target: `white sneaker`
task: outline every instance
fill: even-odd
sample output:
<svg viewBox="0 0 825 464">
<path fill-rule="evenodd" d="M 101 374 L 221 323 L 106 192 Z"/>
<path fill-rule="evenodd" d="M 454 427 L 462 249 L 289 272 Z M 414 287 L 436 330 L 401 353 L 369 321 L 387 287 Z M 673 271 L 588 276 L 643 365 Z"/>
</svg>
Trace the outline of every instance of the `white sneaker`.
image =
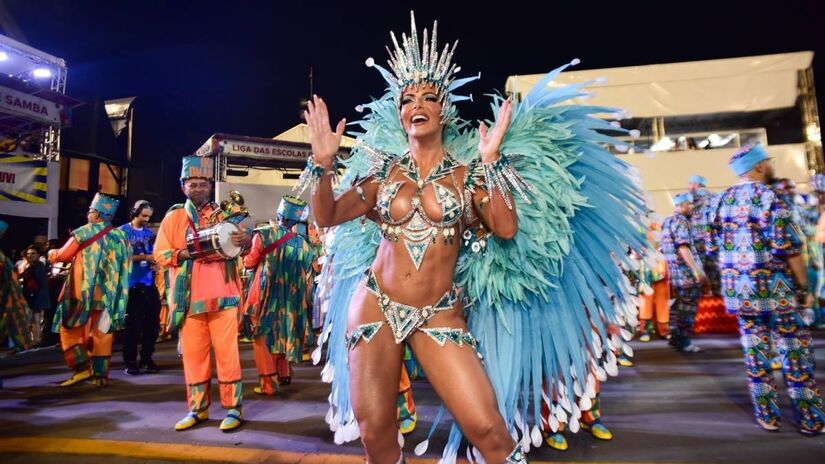
<svg viewBox="0 0 825 464">
<path fill-rule="evenodd" d="M 682 348 L 682 352 L 692 353 L 696 353 L 704 351 L 703 349 L 696 345 L 692 343 Z"/>
</svg>

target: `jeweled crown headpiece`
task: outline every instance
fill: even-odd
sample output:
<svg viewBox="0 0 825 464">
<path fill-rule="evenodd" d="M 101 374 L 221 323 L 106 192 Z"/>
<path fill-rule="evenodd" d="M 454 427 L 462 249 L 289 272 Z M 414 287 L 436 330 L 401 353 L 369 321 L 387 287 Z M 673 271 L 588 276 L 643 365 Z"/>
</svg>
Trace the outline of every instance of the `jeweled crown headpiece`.
<svg viewBox="0 0 825 464">
<path fill-rule="evenodd" d="M 400 44 L 394 32 L 390 32 L 393 48 L 386 47 L 389 57 L 388 63 L 390 71 L 376 64 L 374 58 L 367 58 L 366 64 L 379 70 L 389 86 L 397 101 L 400 101 L 401 93 L 409 87 L 427 83 L 433 85 L 442 102 L 442 120 L 445 124 L 456 117 L 452 103 L 468 99 L 472 101 L 472 96 L 462 96 L 451 94 L 454 90 L 471 81 L 478 79 L 480 75 L 456 80 L 455 75 L 462 69 L 451 61 L 459 40 L 455 40 L 452 47 L 447 43 L 441 52 L 438 51 L 437 34 L 437 21 L 433 22 L 432 35 L 428 37 L 428 30 L 424 29 L 421 43 L 419 39 L 414 14 L 411 10 L 411 31 L 409 36 L 402 32 Z"/>
</svg>

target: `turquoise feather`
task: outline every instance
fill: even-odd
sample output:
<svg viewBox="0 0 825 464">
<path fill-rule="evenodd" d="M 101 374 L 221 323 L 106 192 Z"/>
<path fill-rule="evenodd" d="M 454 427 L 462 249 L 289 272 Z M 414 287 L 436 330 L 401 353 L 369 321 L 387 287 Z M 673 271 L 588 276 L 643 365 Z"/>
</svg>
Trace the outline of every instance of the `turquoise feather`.
<svg viewBox="0 0 825 464">
<path fill-rule="evenodd" d="M 581 94 L 588 83 L 552 88 L 548 86 L 566 66 L 548 73 L 520 102 L 513 102 L 513 118 L 500 150 L 533 189 L 529 201 L 514 195 L 520 231 L 512 240 L 487 239 L 487 246 L 480 254 L 463 247 L 456 267 L 456 280 L 470 300 L 466 308 L 470 328 L 480 342 L 480 349 L 503 416 L 511 430 L 529 430 L 529 423 L 540 423 L 540 401 L 543 384 L 556 387 L 559 402 L 571 416 L 587 383 L 603 375 L 614 360 L 608 328 L 612 325 L 622 326 L 636 317 L 629 309 L 625 278 L 616 262 L 627 264 L 626 247 L 644 250 L 647 246 L 639 232 L 648 209 L 632 168 L 605 150 L 603 144 L 619 145 L 624 143 L 599 131 L 623 131 L 592 115 L 617 112 L 614 108 L 560 104 Z M 338 431 L 352 423 L 344 340 L 347 307 L 358 280 L 372 261 L 381 238 L 377 226 L 356 220 L 338 227 L 330 253 L 332 289 L 324 332 L 329 338 L 328 363 L 334 367 L 332 405 Z M 368 112 L 362 120 L 352 124 L 358 143 L 351 158 L 344 162 L 347 170 L 341 181 L 341 190 L 383 168 L 408 149 L 407 136 L 402 129 L 394 96 L 390 92 L 361 106 Z M 445 131 L 444 146 L 460 162 L 467 165 L 477 158 L 478 131 L 465 121 L 456 119 Z M 462 435 L 454 425 L 444 452 L 445 459 L 456 457 Z M 491 104 L 495 116 L 503 97 L 494 95 Z M 374 151 L 382 152 L 383 160 L 375 160 Z M 524 423 L 522 428 L 516 427 L 517 415 Z"/>
</svg>

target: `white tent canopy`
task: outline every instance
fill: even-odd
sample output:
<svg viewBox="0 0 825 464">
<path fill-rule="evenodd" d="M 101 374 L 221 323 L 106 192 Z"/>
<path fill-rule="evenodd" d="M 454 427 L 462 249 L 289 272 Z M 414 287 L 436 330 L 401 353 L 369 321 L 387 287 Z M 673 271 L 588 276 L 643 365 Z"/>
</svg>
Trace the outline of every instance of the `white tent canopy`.
<svg viewBox="0 0 825 464">
<path fill-rule="evenodd" d="M 813 51 L 800 52 L 711 60 L 562 72 L 551 86 L 559 86 L 605 78 L 587 86 L 596 93 L 586 101 L 576 101 L 583 104 L 622 108 L 634 117 L 674 116 L 728 112 L 750 112 L 795 106 L 797 96 L 797 72 L 811 66 Z M 544 74 L 509 76 L 506 83 L 506 92 L 524 94 L 537 84 Z"/>
<path fill-rule="evenodd" d="M 736 148 L 724 148 L 722 149 L 698 150 L 675 152 L 662 152 L 654 154 L 643 154 L 621 155 L 620 157 L 638 169 L 642 179 L 643 186 L 652 201 L 651 205 L 661 220 L 674 210 L 672 200 L 676 194 L 687 191 L 689 177 L 694 174 L 701 174 L 708 180 L 707 188 L 713 192 L 719 192 L 739 181 L 729 168 L 728 161 Z M 775 168 L 778 176 L 792 179 L 797 185 L 797 191 L 809 191 L 810 174 L 807 168 L 804 144 L 770 145 L 768 151 L 775 161 Z"/>
</svg>

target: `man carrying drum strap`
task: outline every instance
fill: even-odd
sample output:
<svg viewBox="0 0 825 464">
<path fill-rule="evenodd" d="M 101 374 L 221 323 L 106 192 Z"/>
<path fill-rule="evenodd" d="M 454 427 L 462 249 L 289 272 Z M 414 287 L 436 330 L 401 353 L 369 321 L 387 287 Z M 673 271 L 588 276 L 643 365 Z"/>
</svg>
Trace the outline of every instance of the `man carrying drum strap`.
<svg viewBox="0 0 825 464">
<path fill-rule="evenodd" d="M 291 381 L 290 363 L 301 362 L 304 345 L 312 335 L 310 320 L 307 302 L 311 301 L 308 294 L 311 290 L 312 262 L 315 258 L 315 249 L 309 243 L 309 238 L 295 232 L 297 221 L 307 220 L 308 206 L 303 200 L 287 195 L 282 198 L 278 210 L 277 223 L 272 221 L 255 234 L 250 252 L 244 259 L 245 268 L 255 269 L 246 304 L 246 312 L 251 318 L 254 328 L 254 352 L 260 383 L 254 390 L 258 394 L 273 395 L 277 392 L 279 384 L 287 384 Z"/>
<path fill-rule="evenodd" d="M 242 304 L 240 279 L 234 268 L 221 261 L 193 261 L 187 248 L 187 234 L 210 226 L 207 219 L 220 207 L 211 200 L 214 175 L 213 159 L 204 157 L 184 157 L 180 179 L 182 190 L 187 198 L 185 204 L 173 206 L 162 220 L 154 250 L 155 260 L 168 271 L 169 330 L 180 330 L 180 350 L 182 354 L 189 413 L 175 425 L 175 430 L 186 430 L 208 419 L 208 410 L 210 403 L 211 366 L 210 351 L 214 348 L 221 404 L 228 413 L 219 428 L 225 432 L 239 428 L 243 420 L 242 412 L 241 371 L 237 337 L 238 331 L 238 309 Z M 250 235 L 242 230 L 232 235 L 232 242 L 238 246 L 249 247 Z"/>
<path fill-rule="evenodd" d="M 49 262 L 72 263 L 71 269 L 58 300 L 52 330 L 59 333 L 65 361 L 74 374 L 60 385 L 65 388 L 91 378 L 95 386 L 102 387 L 108 383 L 109 366 L 114 332 L 123 328 L 128 297 L 131 248 L 125 233 L 112 227 L 111 222 L 119 203 L 117 199 L 99 193 L 94 197 L 87 214 L 88 224 L 74 230 L 62 248 L 50 250 L 48 256 Z M 89 349 L 90 338 L 93 343 Z"/>
</svg>

